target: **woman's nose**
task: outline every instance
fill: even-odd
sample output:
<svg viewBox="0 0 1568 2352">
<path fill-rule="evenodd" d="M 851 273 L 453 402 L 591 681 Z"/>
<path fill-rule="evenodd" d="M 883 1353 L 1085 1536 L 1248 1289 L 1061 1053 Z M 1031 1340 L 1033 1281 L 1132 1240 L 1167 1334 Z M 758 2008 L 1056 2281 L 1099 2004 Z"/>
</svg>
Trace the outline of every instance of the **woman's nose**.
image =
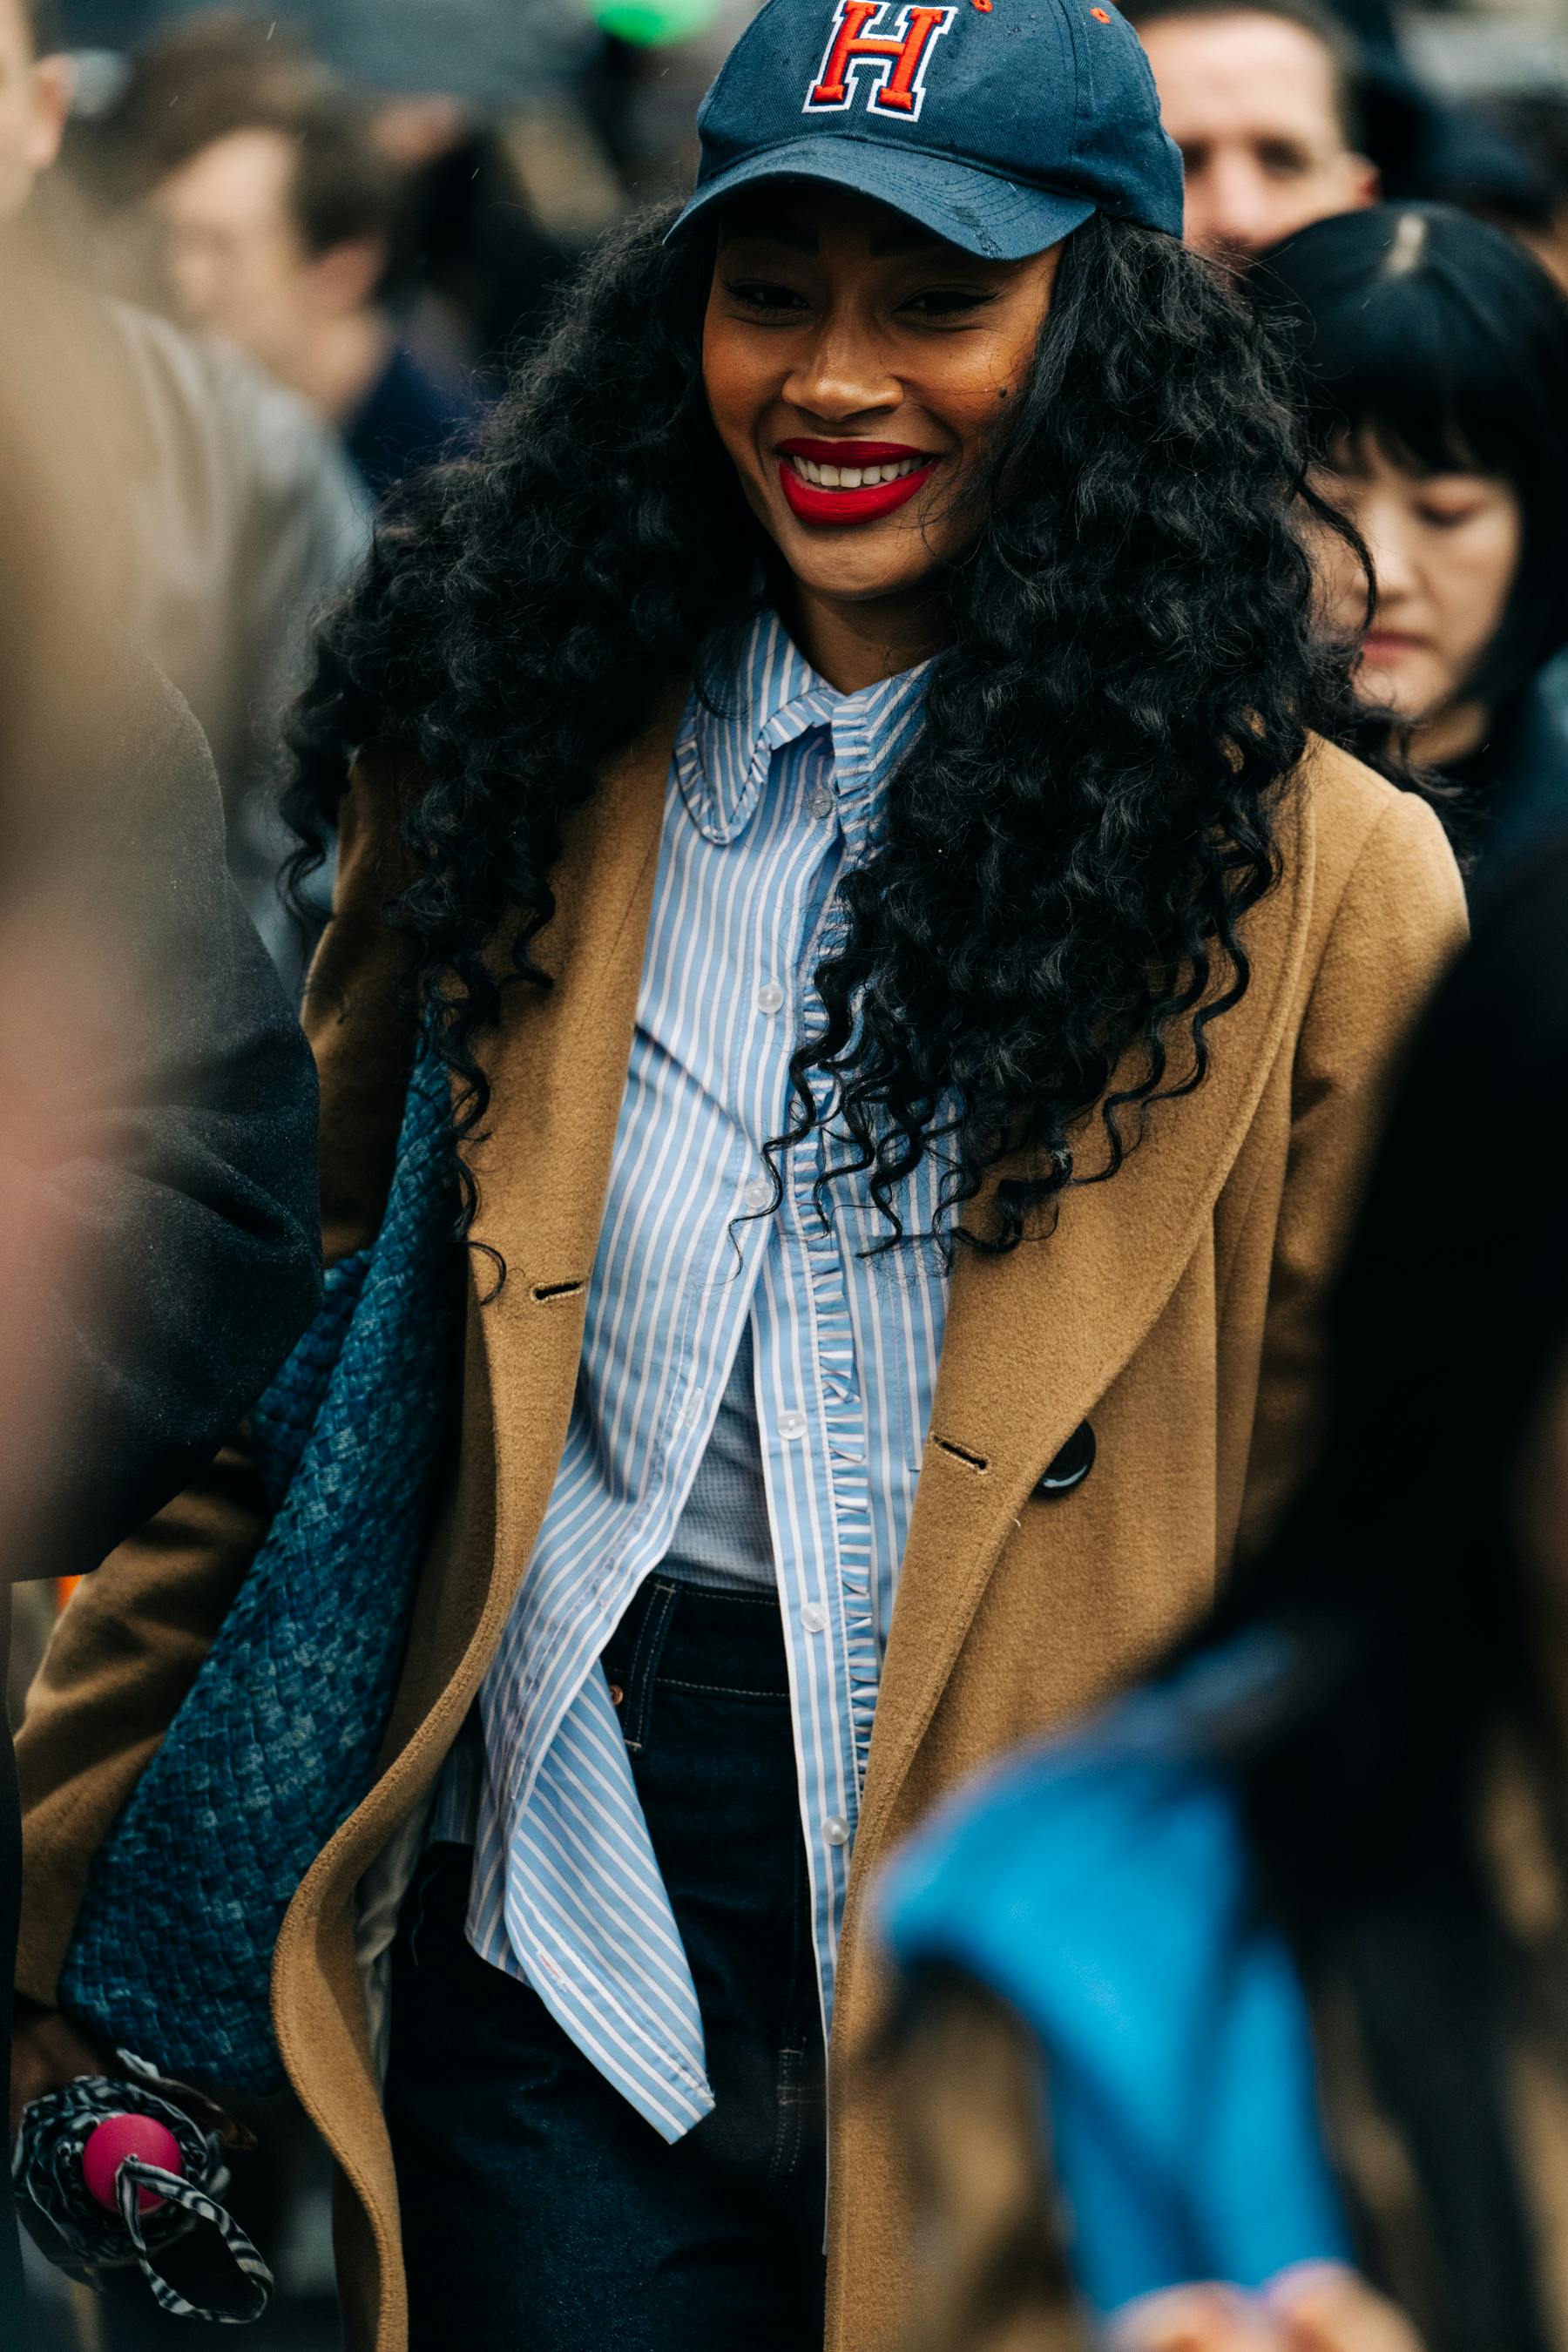
<svg viewBox="0 0 1568 2352">
<path fill-rule="evenodd" d="M 897 378 L 889 375 L 876 338 L 850 325 L 830 320 L 823 325 L 791 371 L 784 387 L 784 397 L 792 404 L 828 423 L 838 423 L 896 407 L 903 395 Z"/>
<path fill-rule="evenodd" d="M 1379 610 L 1415 593 L 1419 583 L 1408 531 L 1401 527 L 1399 516 L 1376 508 L 1358 518 L 1360 530 L 1372 559 Z"/>
</svg>

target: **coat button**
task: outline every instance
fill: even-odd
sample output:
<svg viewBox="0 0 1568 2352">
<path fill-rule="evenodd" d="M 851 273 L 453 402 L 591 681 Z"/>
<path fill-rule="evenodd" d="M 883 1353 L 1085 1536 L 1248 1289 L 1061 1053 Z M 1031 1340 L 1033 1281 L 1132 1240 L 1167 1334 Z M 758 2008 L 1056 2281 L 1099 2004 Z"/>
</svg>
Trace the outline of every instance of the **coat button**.
<svg viewBox="0 0 1568 2352">
<path fill-rule="evenodd" d="M 1080 1424 L 1040 1476 L 1034 1490 L 1036 1495 L 1044 1498 L 1052 1498 L 1070 1491 L 1084 1482 L 1094 1465 L 1097 1451 L 1095 1434 L 1089 1423 L 1086 1421 Z"/>
</svg>

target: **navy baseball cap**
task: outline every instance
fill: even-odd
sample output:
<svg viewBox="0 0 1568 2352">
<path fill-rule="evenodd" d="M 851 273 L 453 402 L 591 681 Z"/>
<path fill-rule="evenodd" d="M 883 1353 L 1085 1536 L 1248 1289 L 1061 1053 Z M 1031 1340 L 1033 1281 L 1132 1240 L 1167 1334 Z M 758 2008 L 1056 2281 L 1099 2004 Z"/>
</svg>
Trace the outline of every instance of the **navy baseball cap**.
<svg viewBox="0 0 1568 2352">
<path fill-rule="evenodd" d="M 1152 74 L 1136 35 L 1112 6 L 1074 0 L 768 0 L 730 53 L 699 112 L 701 154 L 696 189 L 672 236 L 740 190 L 781 178 L 828 183 L 881 201 L 968 252 L 992 259 L 1021 259 L 1057 243 L 1099 209 L 1179 237 L 1184 215 L 1180 154 L 1162 127 Z"/>
</svg>

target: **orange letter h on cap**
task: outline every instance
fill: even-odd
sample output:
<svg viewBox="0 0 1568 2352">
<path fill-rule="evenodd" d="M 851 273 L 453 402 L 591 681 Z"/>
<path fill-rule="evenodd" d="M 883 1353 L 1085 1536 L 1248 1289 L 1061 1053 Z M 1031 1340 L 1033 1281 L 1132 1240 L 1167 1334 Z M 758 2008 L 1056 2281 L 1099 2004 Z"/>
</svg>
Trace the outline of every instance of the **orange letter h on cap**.
<svg viewBox="0 0 1568 2352">
<path fill-rule="evenodd" d="M 882 15 L 883 0 L 842 0 L 818 77 L 808 93 L 805 110 L 841 110 L 852 104 L 857 67 L 863 62 L 878 74 L 878 85 L 869 97 L 869 108 L 911 120 L 918 117 L 923 98 L 924 69 L 933 43 L 947 29 L 957 10 L 948 5 L 909 5 L 902 11 L 896 37 L 868 35 L 866 27 Z"/>
</svg>

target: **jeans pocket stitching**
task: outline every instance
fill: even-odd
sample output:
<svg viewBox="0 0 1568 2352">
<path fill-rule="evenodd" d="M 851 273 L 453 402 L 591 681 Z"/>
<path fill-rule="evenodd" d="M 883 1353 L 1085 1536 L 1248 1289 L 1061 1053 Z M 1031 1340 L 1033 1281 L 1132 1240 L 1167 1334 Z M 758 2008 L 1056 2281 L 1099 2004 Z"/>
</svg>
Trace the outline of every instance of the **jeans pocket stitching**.
<svg viewBox="0 0 1568 2352">
<path fill-rule="evenodd" d="M 691 1693 L 734 1696 L 766 1701 L 787 1706 L 790 1695 L 787 1688 L 753 1688 L 698 1682 L 672 1676 L 659 1676 L 665 1687 Z"/>
<path fill-rule="evenodd" d="M 778 2079 L 778 2117 L 768 2175 L 770 2185 L 791 2177 L 798 2158 L 801 2139 L 800 2063 L 803 2053 L 789 2046 L 780 2052 Z"/>
<path fill-rule="evenodd" d="M 679 1595 L 674 1584 L 655 1580 L 649 1588 L 651 1598 L 637 1633 L 626 1671 L 625 1739 L 628 1750 L 640 1753 L 647 1738 L 653 1685 L 668 1628 Z"/>
</svg>

